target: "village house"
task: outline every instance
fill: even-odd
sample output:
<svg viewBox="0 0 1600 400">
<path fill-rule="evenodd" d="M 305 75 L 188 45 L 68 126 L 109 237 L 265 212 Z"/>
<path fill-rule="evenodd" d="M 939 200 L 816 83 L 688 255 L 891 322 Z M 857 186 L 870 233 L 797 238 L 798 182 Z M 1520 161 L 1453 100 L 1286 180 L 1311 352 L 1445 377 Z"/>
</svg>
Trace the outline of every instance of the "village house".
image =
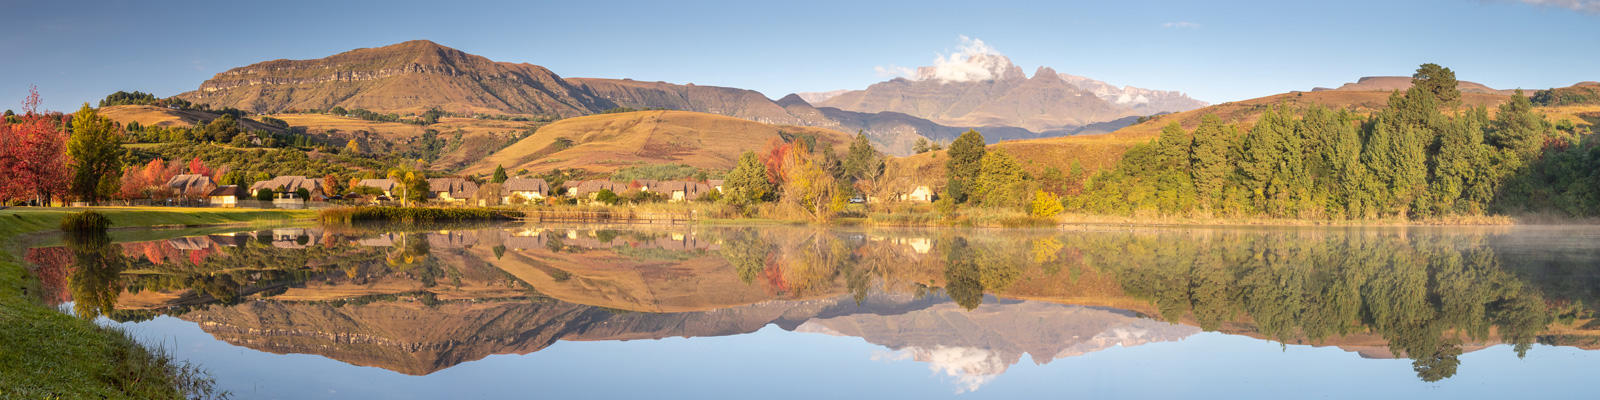
<svg viewBox="0 0 1600 400">
<path fill-rule="evenodd" d="M 251 185 L 248 191 L 252 194 L 257 193 L 262 190 L 269 190 L 274 192 L 274 202 L 302 202 L 311 200 L 326 199 L 326 195 L 322 186 L 321 181 L 303 176 L 278 176 L 269 180 L 257 182 Z M 297 193 L 300 189 L 304 189 L 310 194 L 309 199 L 300 198 Z"/>
<path fill-rule="evenodd" d="M 476 193 L 478 189 L 478 185 L 465 179 L 456 177 L 448 177 L 446 178 L 432 178 L 428 179 L 430 197 L 445 202 L 460 202 L 465 201 L 473 197 Z"/>
<path fill-rule="evenodd" d="M 210 177 L 197 174 L 181 174 L 173 177 L 166 183 L 166 187 L 170 190 L 173 196 L 189 200 L 198 200 L 207 197 L 211 192 L 215 186 Z"/>
<path fill-rule="evenodd" d="M 393 193 L 397 184 L 395 180 L 391 179 L 362 179 L 354 186 L 359 187 L 367 187 L 376 189 L 382 192 L 382 196 L 389 198 L 395 198 Z"/>
<path fill-rule="evenodd" d="M 208 197 L 210 205 L 229 207 L 236 206 L 240 198 L 249 197 L 241 186 L 235 185 L 221 185 L 209 193 Z"/>
<path fill-rule="evenodd" d="M 660 195 L 664 198 L 671 202 L 677 202 L 697 200 L 704 196 L 712 190 L 710 185 L 703 183 L 687 181 L 662 181 L 653 183 L 649 190 Z"/>
<path fill-rule="evenodd" d="M 595 196 L 602 191 L 608 190 L 614 193 L 622 193 L 628 190 L 629 185 L 605 180 L 585 180 L 587 181 L 568 182 L 567 196 L 577 199 L 594 200 Z"/>
<path fill-rule="evenodd" d="M 933 202 L 935 196 L 933 191 L 927 185 L 919 185 L 909 192 L 900 194 L 898 195 L 898 199 L 902 201 L 921 202 Z"/>
<path fill-rule="evenodd" d="M 502 183 L 502 202 L 508 204 L 513 203 L 513 198 L 519 198 L 524 202 L 530 202 L 543 199 L 549 192 L 549 186 L 545 180 L 537 178 L 511 178 Z"/>
<path fill-rule="evenodd" d="M 725 181 L 721 179 L 713 179 L 707 181 L 707 185 L 711 187 L 714 190 L 719 193 L 723 193 L 723 186 Z"/>
</svg>

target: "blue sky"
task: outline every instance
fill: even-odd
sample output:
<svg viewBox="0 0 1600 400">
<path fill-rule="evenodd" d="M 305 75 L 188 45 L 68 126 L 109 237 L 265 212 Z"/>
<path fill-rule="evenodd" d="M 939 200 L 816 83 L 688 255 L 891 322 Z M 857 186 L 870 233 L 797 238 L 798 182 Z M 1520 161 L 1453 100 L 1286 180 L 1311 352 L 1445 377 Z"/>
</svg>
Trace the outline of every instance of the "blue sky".
<svg viewBox="0 0 1600 400">
<path fill-rule="evenodd" d="M 1436 62 L 1456 70 L 1459 78 L 1502 88 L 1547 88 L 1600 78 L 1600 0 L 1477 0 L 1258 2 L 1136 1 L 1106 2 L 909 2 L 819 1 L 797 2 L 488 2 L 456 1 L 359 3 L 339 1 L 216 2 L 32 1 L 0 0 L 0 53 L 9 58 L 0 67 L 0 108 L 17 108 L 30 85 L 38 85 L 46 108 L 68 111 L 117 90 L 139 90 L 167 96 L 191 90 L 216 73 L 263 60 L 317 58 L 360 47 L 372 47 L 424 38 L 496 60 L 540 64 L 565 77 L 627 78 L 755 89 L 775 98 L 791 92 L 859 89 L 886 78 L 877 67 L 931 65 L 936 57 L 958 50 L 961 35 L 981 40 L 1031 73 L 1040 65 L 1121 85 L 1183 91 L 1205 101 L 1222 102 L 1338 84 L 1369 75 L 1408 75 L 1419 63 Z"/>
</svg>

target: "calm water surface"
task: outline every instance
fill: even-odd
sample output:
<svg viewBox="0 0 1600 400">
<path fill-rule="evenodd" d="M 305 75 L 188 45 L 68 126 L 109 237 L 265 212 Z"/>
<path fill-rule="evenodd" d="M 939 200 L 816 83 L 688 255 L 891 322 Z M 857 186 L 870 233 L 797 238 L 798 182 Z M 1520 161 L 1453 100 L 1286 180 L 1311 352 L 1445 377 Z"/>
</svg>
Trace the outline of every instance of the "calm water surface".
<svg viewBox="0 0 1600 400">
<path fill-rule="evenodd" d="M 788 227 L 572 226 L 458 227 L 428 230 L 291 228 L 238 232 L 155 231 L 124 233 L 141 241 L 77 236 L 27 251 L 48 300 L 69 312 L 127 328 L 144 340 L 206 367 L 235 398 L 855 398 L 1016 398 L 1020 397 L 1203 398 L 1460 398 L 1589 397 L 1593 369 L 1600 364 L 1600 329 L 1591 312 L 1600 306 L 1600 229 L 1565 227 L 1329 229 L 853 230 Z"/>
</svg>

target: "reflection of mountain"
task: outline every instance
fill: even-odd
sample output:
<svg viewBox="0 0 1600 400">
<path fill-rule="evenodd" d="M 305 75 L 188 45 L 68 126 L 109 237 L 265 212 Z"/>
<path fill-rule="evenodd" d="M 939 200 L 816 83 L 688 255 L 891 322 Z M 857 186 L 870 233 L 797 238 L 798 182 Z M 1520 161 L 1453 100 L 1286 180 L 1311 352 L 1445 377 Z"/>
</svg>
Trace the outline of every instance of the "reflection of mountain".
<svg viewBox="0 0 1600 400">
<path fill-rule="evenodd" d="M 915 299 L 903 296 L 876 296 L 859 305 L 847 298 L 801 301 L 768 302 L 709 311 L 665 314 L 628 312 L 558 301 L 523 300 L 465 301 L 426 306 L 418 302 L 377 302 L 359 305 L 268 301 L 249 302 L 233 306 L 217 306 L 184 314 L 180 318 L 198 323 L 203 330 L 229 343 L 275 353 L 317 354 L 356 365 L 373 366 L 418 376 L 495 354 L 526 354 L 540 350 L 560 340 L 629 340 L 732 335 L 753 332 L 772 323 L 789 330 L 812 318 L 846 315 L 896 314 L 936 304 L 937 299 Z"/>
<path fill-rule="evenodd" d="M 986 304 L 970 311 L 964 309 L 953 303 L 942 303 L 928 308 L 895 315 L 851 315 L 811 320 L 800 326 L 799 331 L 858 337 L 894 350 L 901 356 L 928 363 L 933 370 L 954 377 L 968 390 L 973 390 L 1020 361 L 1022 354 L 1027 353 L 1036 364 L 1044 364 L 1056 359 L 1080 355 L 1117 346 L 1128 347 L 1154 342 L 1175 341 L 1201 331 L 1196 327 L 1150 320 L 1122 310 L 1038 302 L 1005 301 L 997 304 Z"/>
<path fill-rule="evenodd" d="M 177 315 L 234 344 L 274 352 L 307 353 L 419 375 L 492 354 L 534 352 L 560 340 L 609 340 L 740 334 L 773 324 L 785 329 L 862 337 L 976 387 L 1019 361 L 1025 352 L 1037 363 L 1109 348 L 1182 338 L 1201 329 L 1291 344 L 1334 346 L 1371 358 L 1411 357 L 1423 380 L 1451 377 L 1460 354 L 1507 342 L 1520 351 L 1535 343 L 1594 348 L 1600 336 L 1587 306 L 1594 303 L 1592 266 L 1600 248 L 1584 240 L 1594 234 L 1564 230 L 1504 237 L 1420 230 L 1367 232 L 1202 230 L 1130 232 L 1017 231 L 973 236 L 959 231 L 839 231 L 802 228 L 529 228 L 359 234 L 341 229 L 280 230 L 89 247 L 29 249 L 27 257 L 50 299 L 94 307 L 116 320 L 144 319 L 158 312 Z"/>
</svg>

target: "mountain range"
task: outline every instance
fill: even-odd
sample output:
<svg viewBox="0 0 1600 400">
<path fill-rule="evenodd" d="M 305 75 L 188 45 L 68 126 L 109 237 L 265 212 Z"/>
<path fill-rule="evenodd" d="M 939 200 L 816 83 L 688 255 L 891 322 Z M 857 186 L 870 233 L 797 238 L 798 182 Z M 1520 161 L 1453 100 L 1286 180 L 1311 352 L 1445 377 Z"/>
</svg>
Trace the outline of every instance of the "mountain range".
<svg viewBox="0 0 1600 400">
<path fill-rule="evenodd" d="M 1042 68 L 1030 79 L 1001 55 L 993 55 L 995 79 L 959 81 L 928 78 L 889 80 L 858 91 L 844 91 L 832 96 L 789 95 L 775 101 L 758 92 L 744 89 L 623 79 L 564 78 L 546 68 L 531 64 L 498 62 L 422 39 L 376 48 L 357 49 L 319 59 L 266 61 L 225 71 L 178 97 L 194 102 L 261 113 L 340 107 L 394 113 L 420 113 L 434 107 L 453 113 L 531 115 L 564 118 L 593 114 L 621 108 L 654 108 L 712 113 L 769 124 L 825 128 L 846 132 L 861 131 L 886 152 L 906 155 L 917 138 L 947 142 L 969 129 L 980 129 L 990 141 L 1108 132 L 1132 123 L 1137 116 L 1187 109 L 1205 105 L 1177 93 L 1115 86 Z M 815 106 L 808 98 L 822 100 Z"/>
</svg>

